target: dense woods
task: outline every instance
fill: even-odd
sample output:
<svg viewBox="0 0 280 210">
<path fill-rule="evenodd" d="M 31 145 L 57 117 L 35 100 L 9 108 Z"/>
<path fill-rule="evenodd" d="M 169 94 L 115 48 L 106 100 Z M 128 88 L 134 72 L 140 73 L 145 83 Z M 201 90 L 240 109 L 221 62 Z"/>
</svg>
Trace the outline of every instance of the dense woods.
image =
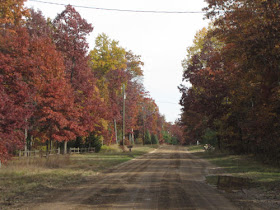
<svg viewBox="0 0 280 210">
<path fill-rule="evenodd" d="M 192 83 L 190 88 L 185 84 L 180 86 L 182 111 L 181 123 L 184 127 L 184 133 L 187 142 L 193 142 L 197 140 L 214 145 L 218 148 L 232 151 L 236 153 L 250 153 L 260 156 L 267 160 L 273 160 L 279 163 L 280 157 L 280 85 L 280 1 L 258 0 L 239 0 L 235 1 L 227 0 L 207 0 L 208 6 L 205 10 L 208 18 L 212 20 L 212 24 L 207 29 L 203 29 L 197 33 L 192 47 L 188 48 L 188 56 L 183 62 L 183 81 Z"/>
<path fill-rule="evenodd" d="M 24 8 L 24 0 L 3 0 L 0 7 L 0 157 L 0 161 L 6 161 L 17 149 L 31 149 L 36 148 L 47 149 L 66 146 L 67 142 L 75 146 L 85 146 L 116 143 L 123 140 L 123 103 L 125 103 L 125 132 L 126 145 L 133 139 L 139 143 L 152 143 L 165 142 L 172 143 L 180 141 L 180 132 L 169 128 L 178 125 L 165 122 L 164 116 L 159 113 L 158 106 L 145 89 L 143 85 L 143 63 L 140 57 L 120 46 L 118 42 L 109 38 L 106 34 L 99 35 L 96 40 L 95 49 L 88 50 L 87 36 L 93 31 L 93 26 L 86 21 L 70 4 L 53 20 L 45 18 L 40 11 Z M 177 131 L 176 135 L 170 132 Z M 126 96 L 124 101 L 124 91 Z"/>
</svg>

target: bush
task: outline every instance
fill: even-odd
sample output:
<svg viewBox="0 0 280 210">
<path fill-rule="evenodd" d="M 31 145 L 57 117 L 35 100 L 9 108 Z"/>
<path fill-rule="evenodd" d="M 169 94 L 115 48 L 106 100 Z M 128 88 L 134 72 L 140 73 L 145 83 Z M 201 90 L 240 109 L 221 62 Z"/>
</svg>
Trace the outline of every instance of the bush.
<svg viewBox="0 0 280 210">
<path fill-rule="evenodd" d="M 102 145 L 101 150 L 101 152 L 108 153 L 109 152 L 113 153 L 111 152 L 118 152 L 119 151 L 119 147 L 118 149 L 117 145 L 109 145 L 111 146 L 106 145 Z"/>
<path fill-rule="evenodd" d="M 143 139 L 141 138 L 136 138 L 135 140 L 135 144 L 143 144 Z"/>
<path fill-rule="evenodd" d="M 163 138 L 165 142 L 165 143 L 173 145 L 177 145 L 179 143 L 178 139 L 170 134 L 166 131 L 164 131 L 163 134 Z"/>
<path fill-rule="evenodd" d="M 171 139 L 170 144 L 175 145 L 179 144 L 178 143 L 178 139 L 175 137 L 171 137 Z"/>
<path fill-rule="evenodd" d="M 208 127 L 205 131 L 203 136 L 202 137 L 203 144 L 209 144 L 213 146 L 216 146 L 217 144 L 217 133 L 213 130 L 212 130 L 209 128 Z"/>
<path fill-rule="evenodd" d="M 152 144 L 158 144 L 159 143 L 157 135 L 152 134 L 151 139 Z"/>
<path fill-rule="evenodd" d="M 151 144 L 151 136 L 149 131 L 148 130 L 145 132 L 145 136 L 144 143 L 147 144 Z"/>
</svg>

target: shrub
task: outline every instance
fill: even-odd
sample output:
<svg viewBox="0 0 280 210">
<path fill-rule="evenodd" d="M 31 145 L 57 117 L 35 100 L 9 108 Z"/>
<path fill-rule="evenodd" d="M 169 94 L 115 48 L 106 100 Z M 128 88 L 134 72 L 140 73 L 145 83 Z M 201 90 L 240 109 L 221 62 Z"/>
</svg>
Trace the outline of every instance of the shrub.
<svg viewBox="0 0 280 210">
<path fill-rule="evenodd" d="M 106 153 L 111 152 L 115 152 L 119 151 L 119 148 L 117 146 L 119 145 L 109 145 L 111 146 L 106 145 L 102 145 L 101 150 L 101 152 L 105 152 Z"/>
<path fill-rule="evenodd" d="M 149 131 L 148 130 L 145 132 L 145 136 L 144 143 L 147 144 L 151 144 L 151 136 Z"/>
<path fill-rule="evenodd" d="M 143 144 L 143 139 L 141 138 L 136 138 L 135 140 L 135 144 Z"/>
<path fill-rule="evenodd" d="M 152 144 L 158 144 L 159 143 L 157 135 L 152 134 L 151 139 Z"/>
</svg>

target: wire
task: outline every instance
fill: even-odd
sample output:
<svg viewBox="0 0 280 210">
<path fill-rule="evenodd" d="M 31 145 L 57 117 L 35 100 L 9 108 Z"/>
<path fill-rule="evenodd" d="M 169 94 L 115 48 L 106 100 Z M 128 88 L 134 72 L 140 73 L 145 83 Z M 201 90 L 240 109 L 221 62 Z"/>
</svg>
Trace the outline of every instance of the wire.
<svg viewBox="0 0 280 210">
<path fill-rule="evenodd" d="M 123 12 L 141 13 L 150 13 L 167 14 L 205 14 L 205 12 L 201 11 L 165 11 L 141 10 L 135 10 L 123 9 L 105 8 L 94 7 L 84 6 L 76 5 L 72 5 L 73 7 L 89 9 L 102 10 L 112 11 Z M 58 3 L 42 1 L 38 0 L 30 0 L 28 1 L 35 2 L 49 4 L 55 5 L 66 6 L 67 4 Z"/>
</svg>

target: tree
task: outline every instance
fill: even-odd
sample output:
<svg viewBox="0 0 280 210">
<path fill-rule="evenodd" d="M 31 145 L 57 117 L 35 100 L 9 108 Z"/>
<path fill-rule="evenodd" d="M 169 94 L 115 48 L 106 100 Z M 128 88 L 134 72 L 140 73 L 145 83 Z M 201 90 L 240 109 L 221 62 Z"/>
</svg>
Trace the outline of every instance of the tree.
<svg viewBox="0 0 280 210">
<path fill-rule="evenodd" d="M 159 143 L 157 135 L 153 134 L 151 136 L 151 144 L 158 144 Z"/>
<path fill-rule="evenodd" d="M 41 11 L 36 11 L 33 9 L 29 9 L 30 15 L 27 17 L 25 25 L 31 38 L 31 39 L 38 38 L 51 38 L 52 36 L 52 29 L 51 22 L 50 20 L 46 20 Z"/>
<path fill-rule="evenodd" d="M 151 136 L 149 130 L 146 130 L 145 132 L 145 136 L 144 143 L 147 144 L 152 144 L 151 140 Z"/>
<path fill-rule="evenodd" d="M 1 92 L 0 96 L 1 100 L 0 107 L 0 146 L 1 150 L 0 155 L 0 161 L 5 161 L 9 157 L 11 152 L 15 149 L 21 149 L 25 140 L 24 131 L 28 125 L 28 120 L 32 113 L 32 107 L 30 103 L 30 98 L 33 92 L 32 88 L 29 84 L 31 72 L 28 71 L 28 66 L 30 63 L 28 60 L 28 46 L 27 35 L 24 29 L 22 29 L 22 25 L 24 22 L 23 17 L 28 15 L 28 10 L 24 8 L 24 1 L 5 0 L 1 1 L 0 10 L 0 88 Z"/>
<path fill-rule="evenodd" d="M 88 65 L 89 61 L 87 54 L 88 45 L 86 41 L 86 37 L 93 29 L 90 23 L 89 25 L 72 6 L 68 5 L 63 12 L 57 15 L 53 22 L 54 29 L 53 38 L 57 48 L 64 56 L 64 64 L 66 68 L 66 76 L 71 85 L 74 90 L 75 97 L 74 99 L 75 107 L 81 115 L 76 120 L 81 127 L 79 135 L 83 136 L 87 135 L 93 131 L 100 135 L 106 135 L 106 130 L 104 127 L 104 118 L 106 118 L 106 112 L 104 104 L 99 95 L 99 91 L 96 85 L 96 80 Z"/>
<path fill-rule="evenodd" d="M 112 40 L 105 34 L 102 34 L 97 37 L 95 48 L 90 52 L 91 62 L 91 68 L 94 74 L 97 79 L 97 83 L 101 93 L 101 95 L 105 102 L 107 109 L 111 111 L 108 113 L 109 119 L 107 122 L 110 130 L 114 130 L 113 123 L 116 119 L 118 130 L 122 132 L 122 120 L 123 92 L 122 88 L 125 84 L 126 99 L 125 101 L 126 113 L 126 117 L 125 121 L 126 133 L 130 133 L 137 128 L 137 119 L 139 111 L 139 103 L 141 92 L 144 89 L 140 79 L 143 74 L 142 68 L 143 64 L 140 59 L 140 56 L 135 55 L 130 51 L 126 52 L 122 47 L 118 45 L 118 41 Z"/>
<path fill-rule="evenodd" d="M 125 57 L 126 53 L 124 48 L 120 47 L 118 41 L 112 40 L 105 34 L 103 33 L 99 35 L 98 35 L 95 42 L 95 48 L 90 52 L 91 62 L 91 67 L 96 76 L 100 80 L 105 79 L 108 72 L 119 69 L 125 69 L 126 67 L 126 59 Z"/>
<path fill-rule="evenodd" d="M 79 76 L 85 71 L 87 74 L 87 63 L 88 59 L 86 55 L 87 53 L 88 45 L 86 41 L 86 37 L 91 31 L 92 33 L 93 28 L 90 23 L 89 25 L 86 20 L 81 17 L 80 15 L 72 6 L 68 5 L 53 21 L 54 31 L 53 38 L 58 50 L 60 50 L 65 56 L 65 63 L 67 75 L 71 82 L 73 86 L 77 86 L 78 88 Z"/>
<path fill-rule="evenodd" d="M 0 9 L 0 124 L 0 160 L 5 161 L 14 150 L 21 149 L 32 136 L 42 143 L 47 142 L 64 142 L 66 147 L 68 141 L 77 139 L 76 143 L 95 146 L 98 150 L 103 142 L 109 144 L 115 135 L 113 131 L 113 119 L 117 120 L 119 131 L 122 119 L 123 91 L 121 87 L 125 84 L 126 100 L 126 128 L 125 133 L 142 133 L 147 132 L 148 142 L 152 143 L 150 133 L 152 133 L 153 143 L 158 142 L 158 136 L 162 141 L 162 129 L 164 122 L 164 117 L 159 114 L 159 110 L 154 100 L 149 97 L 142 83 L 143 74 L 141 57 L 119 46 L 117 41 L 111 40 L 104 33 L 97 38 L 95 49 L 88 55 L 88 44 L 86 40 L 87 36 L 94 28 L 87 23 L 73 7 L 69 5 L 52 22 L 49 18 L 47 21 L 40 11 L 28 10 L 23 7 L 24 1 L 3 0 Z"/>
<path fill-rule="evenodd" d="M 136 55 L 131 51 L 127 51 L 125 55 L 127 68 L 129 71 L 131 75 L 131 78 L 136 79 L 134 78 L 139 78 L 139 77 L 143 76 L 143 72 L 142 68 L 144 65 L 144 64 L 141 60 L 141 56 L 137 55 Z"/>
<path fill-rule="evenodd" d="M 185 59 L 183 62 L 184 73 L 183 74 L 183 81 L 189 82 L 193 85 L 188 90 L 183 84 L 180 88 L 182 95 L 180 103 L 183 107 L 183 112 L 181 120 L 185 126 L 186 138 L 193 143 L 201 139 L 205 129 L 210 128 L 217 130 L 216 121 L 222 117 L 226 112 L 228 108 L 228 104 L 226 102 L 229 94 L 228 89 L 227 73 L 223 69 L 223 63 L 220 52 L 222 44 L 208 32 L 212 30 L 211 26 L 207 31 L 203 30 L 198 32 L 197 38 L 199 39 L 198 41 L 194 40 L 194 47 L 188 49 L 195 49 L 195 51 L 189 50 L 192 55 L 189 60 Z"/>
<path fill-rule="evenodd" d="M 28 125 L 28 120 L 32 113 L 32 104 L 30 103 L 33 92 L 34 92 L 30 83 L 30 79 L 33 73 L 28 68 L 31 62 L 28 58 L 28 35 L 24 29 L 18 28 L 16 32 L 6 31 L 1 31 L 0 36 L 0 78 L 1 99 L 0 108 L 0 142 L 1 148 L 5 148 L 1 154 L 5 154 L 5 157 L 0 157 L 3 160 L 7 158 L 7 154 L 15 149 L 20 149 L 24 144 L 25 139 L 24 136 L 24 130 Z"/>
<path fill-rule="evenodd" d="M 31 45 L 32 46 L 30 51 L 35 62 L 33 68 L 37 70 L 33 78 L 34 86 L 36 90 L 36 95 L 34 98 L 35 108 L 33 120 L 35 128 L 33 132 L 35 136 L 39 137 L 43 142 L 47 140 L 51 141 L 54 140 L 59 142 L 64 141 L 68 141 L 77 137 L 81 132 L 79 124 L 76 120 L 80 114 L 74 104 L 74 95 L 71 86 L 66 80 L 65 69 L 60 53 L 56 51 L 55 47 L 49 38 L 41 38 L 32 40 Z"/>
<path fill-rule="evenodd" d="M 12 29 L 16 26 L 20 26 L 24 22 L 23 17 L 28 15 L 29 14 L 27 9 L 25 8 L 24 7 L 24 2 L 27 0 L 1 0 L 0 9 L 0 27 L 5 29 L 14 30 Z"/>
<path fill-rule="evenodd" d="M 256 1 L 236 1 L 232 4 L 226 4 L 230 1 L 208 1 L 209 5 L 207 9 L 208 16 L 216 19 L 215 24 L 216 28 L 213 32 L 219 39 L 223 40 L 226 45 L 223 49 L 223 57 L 227 63 L 233 63 L 232 67 L 232 71 L 238 80 L 232 80 L 231 87 L 234 92 L 230 99 L 233 112 L 227 120 L 229 126 L 234 127 L 232 131 L 238 133 L 239 141 L 232 145 L 235 150 L 241 152 L 247 152 L 262 153 L 266 156 L 274 156 L 279 153 L 278 146 L 279 126 L 277 119 L 279 114 L 279 97 L 276 96 L 279 89 L 279 41 L 280 34 L 279 29 L 279 2 L 275 1 L 266 1 L 258 0 Z M 218 8 L 225 10 L 225 15 L 215 18 Z"/>
<path fill-rule="evenodd" d="M 180 87 L 182 94 L 181 105 L 184 107 L 181 120 L 190 139 L 205 138 L 211 133 L 215 133 L 218 146 L 222 149 L 229 149 L 238 153 L 253 153 L 257 155 L 263 155 L 270 159 L 277 159 L 279 152 L 279 124 L 278 120 L 279 114 L 279 51 L 279 39 L 280 35 L 279 28 L 279 3 L 275 1 L 265 1 L 261 0 L 251 1 L 244 0 L 232 1 L 207 0 L 208 4 L 207 10 L 207 17 L 213 19 L 213 26 L 206 32 L 199 35 L 194 47 L 189 48 L 190 55 L 184 62 L 184 80 L 192 83 L 192 88 Z"/>
</svg>

